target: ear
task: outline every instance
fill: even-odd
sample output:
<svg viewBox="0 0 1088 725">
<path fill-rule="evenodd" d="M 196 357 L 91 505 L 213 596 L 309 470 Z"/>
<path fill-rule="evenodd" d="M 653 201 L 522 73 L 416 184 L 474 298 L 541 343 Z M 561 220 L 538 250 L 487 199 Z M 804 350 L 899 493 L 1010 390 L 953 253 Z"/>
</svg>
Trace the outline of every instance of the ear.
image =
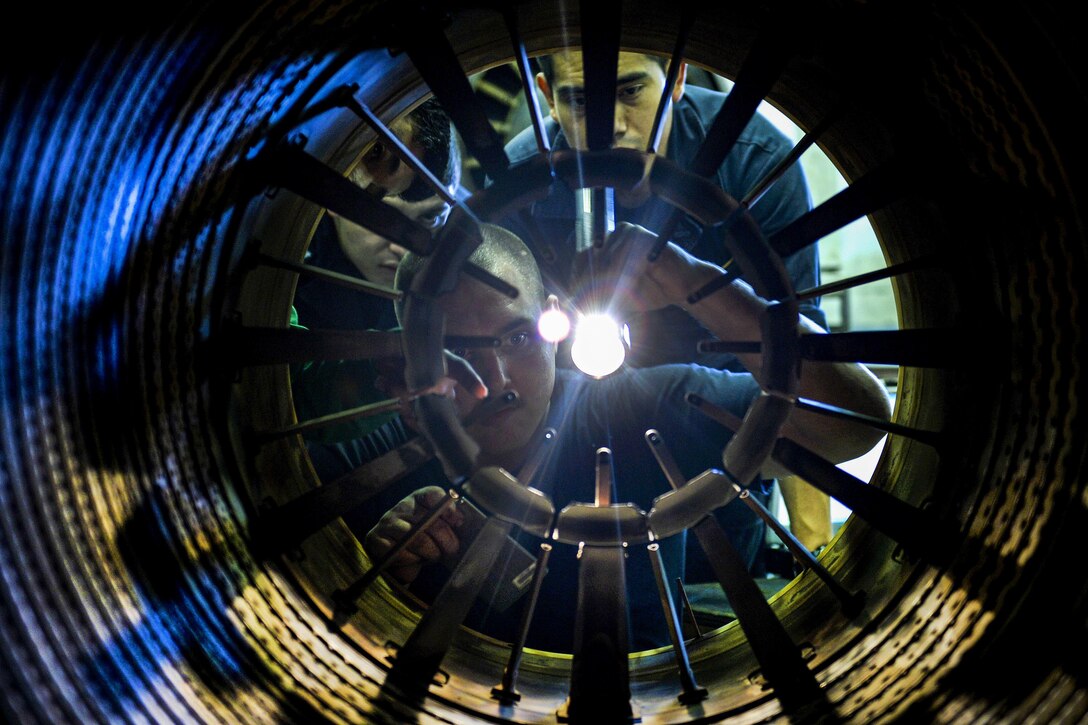
<svg viewBox="0 0 1088 725">
<path fill-rule="evenodd" d="M 537 73 L 535 77 L 536 85 L 545 97 L 547 103 L 549 107 L 549 112 L 552 119 L 558 123 L 558 118 L 556 113 L 554 100 L 550 85 L 543 73 Z"/>
<path fill-rule="evenodd" d="M 676 81 L 672 90 L 672 101 L 674 104 L 679 102 L 683 98 L 686 79 L 687 62 L 682 62 L 678 72 Z"/>
</svg>

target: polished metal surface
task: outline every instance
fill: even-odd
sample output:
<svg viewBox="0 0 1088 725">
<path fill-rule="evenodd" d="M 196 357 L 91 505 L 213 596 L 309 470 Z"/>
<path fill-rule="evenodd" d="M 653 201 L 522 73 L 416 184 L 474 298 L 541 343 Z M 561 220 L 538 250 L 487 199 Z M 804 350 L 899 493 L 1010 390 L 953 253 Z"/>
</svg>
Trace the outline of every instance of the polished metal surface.
<svg viewBox="0 0 1088 725">
<path fill-rule="evenodd" d="M 378 577 L 341 628 L 332 596 L 365 575 L 372 563 L 340 520 L 304 539 L 292 556 L 263 556 L 251 536 L 267 505 L 284 505 L 320 486 L 297 435 L 267 441 L 254 434 L 296 424 L 286 365 L 237 366 L 217 353 L 235 326 L 286 327 L 297 273 L 249 264 L 254 251 L 299 262 L 323 207 L 254 173 L 254 161 L 289 139 L 327 168 L 343 174 L 376 133 L 347 107 L 304 113 L 328 90 L 356 83 L 356 98 L 387 123 L 430 92 L 465 101 L 464 89 L 403 35 L 416 29 L 470 74 L 514 58 L 507 16 L 490 6 L 314 2 L 262 5 L 191 4 L 125 18 L 86 15 L 76 40 L 64 38 L 40 8 L 10 33 L 25 33 L 25 56 L 0 70 L 0 401 L 0 717 L 13 722 L 555 722 L 571 691 L 571 655 L 526 650 L 518 663 L 517 703 L 494 699 L 512 646 L 443 621 L 421 660 L 447 645 L 431 681 L 390 682 L 387 676 L 423 616 L 421 606 Z M 631 653 L 627 663 L 630 703 L 642 722 L 1083 722 L 1088 715 L 1084 634 L 1088 611 L 1084 557 L 1086 432 L 1083 280 L 1088 275 L 1082 121 L 1088 111 L 1072 11 L 1045 3 L 798 3 L 799 21 L 777 5 L 712 4 L 684 31 L 689 61 L 740 79 L 808 130 L 833 117 L 818 142 L 856 190 L 770 242 L 773 257 L 868 214 L 891 265 L 901 327 L 918 337 L 856 341 L 853 351 L 889 354 L 901 365 L 895 423 L 939 438 L 890 435 L 869 488 L 889 498 L 850 520 L 819 561 L 849 590 L 866 592 L 863 611 L 850 617 L 816 574 L 805 573 L 770 599 L 768 609 L 788 641 L 766 656 L 780 671 L 762 668 L 751 644 L 770 642 L 732 622 L 687 643 L 692 675 L 708 698 L 684 704 L 672 649 Z M 581 41 L 579 4 L 528 1 L 510 6 L 529 55 Z M 622 3 L 619 47 L 670 54 L 682 26 L 678 8 L 642 1 Z M 474 454 L 442 402 L 426 401 L 436 422 L 432 432 L 450 470 L 467 477 Z M 494 141 L 466 109 L 467 140 L 492 169 L 502 166 Z M 439 330 L 423 330 L 415 342 L 432 347 L 413 373 L 425 381 L 439 358 Z M 893 511 L 911 511 L 910 530 L 897 531 Z M 680 176 L 658 192 L 683 195 Z M 716 202 L 697 194 L 693 214 Z"/>
</svg>

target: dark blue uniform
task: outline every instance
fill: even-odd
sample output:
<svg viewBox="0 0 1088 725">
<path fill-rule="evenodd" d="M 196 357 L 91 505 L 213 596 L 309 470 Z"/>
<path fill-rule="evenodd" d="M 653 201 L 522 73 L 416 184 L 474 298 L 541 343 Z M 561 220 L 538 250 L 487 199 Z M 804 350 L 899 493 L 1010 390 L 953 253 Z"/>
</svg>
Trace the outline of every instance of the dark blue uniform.
<svg viewBox="0 0 1088 725">
<path fill-rule="evenodd" d="M 688 365 L 670 365 L 639 369 L 630 368 L 603 380 L 590 380 L 571 371 L 559 370 L 547 423 L 559 432 L 550 460 L 533 481 L 525 482 L 549 496 L 558 512 L 569 503 L 594 501 L 596 450 L 605 445 L 613 450 L 615 502 L 631 502 L 648 512 L 655 498 L 671 490 L 643 436 L 648 428 L 659 430 L 685 477 L 689 479 L 710 468 L 721 468 L 721 451 L 732 434 L 683 401 L 689 391 L 742 416 L 760 389 L 751 375 Z M 539 649 L 570 652 L 573 640 L 577 578 L 576 546 L 557 543 L 551 556 L 527 646 Z M 638 650 L 668 645 L 668 632 L 644 544 L 628 548 L 627 595 L 631 626 L 630 647 Z M 414 490 L 429 485 L 448 485 L 437 462 L 431 462 L 345 519 L 361 540 L 391 506 Z M 392 446 L 393 441 L 371 437 L 341 444 L 311 444 L 310 451 L 321 479 L 332 480 Z M 762 542 L 762 527 L 741 500 L 735 500 L 721 509 L 719 519 L 746 562 L 752 562 Z M 478 602 L 466 625 L 510 642 L 515 638 L 523 601 L 500 613 Z M 684 571 L 686 531 L 662 540 L 661 551 L 670 587 Z M 425 601 L 434 596 L 448 572 L 438 564 L 426 567 L 412 587 Z M 529 552 L 537 553 L 539 540 L 522 532 L 518 538 Z"/>
</svg>

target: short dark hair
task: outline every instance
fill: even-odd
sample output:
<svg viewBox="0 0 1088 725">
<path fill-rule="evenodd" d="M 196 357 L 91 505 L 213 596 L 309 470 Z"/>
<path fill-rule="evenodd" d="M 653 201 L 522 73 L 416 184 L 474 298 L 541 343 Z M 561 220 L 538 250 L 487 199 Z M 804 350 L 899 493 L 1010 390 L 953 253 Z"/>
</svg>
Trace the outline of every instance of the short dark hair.
<svg viewBox="0 0 1088 725">
<path fill-rule="evenodd" d="M 544 76 L 550 86 L 554 82 L 555 70 L 553 54 L 537 56 L 536 60 L 539 66 L 540 71 Z M 649 57 L 659 64 L 667 74 L 668 66 L 668 59 L 659 55 L 644 53 L 648 57 Z"/>
<path fill-rule="evenodd" d="M 413 130 L 411 141 L 423 148 L 423 164 L 447 187 L 459 184 L 462 161 L 450 118 L 436 98 L 432 97 L 408 114 Z M 417 175 L 408 188 L 399 196 L 406 201 L 418 201 L 434 195 L 434 191 L 425 181 Z"/>
<path fill-rule="evenodd" d="M 421 163 L 446 187 L 456 189 L 460 184 L 462 161 L 460 150 L 450 118 L 436 98 L 432 97 L 410 112 L 401 120 L 395 123 L 391 129 L 404 145 L 422 148 Z M 416 173 L 406 190 L 395 196 L 409 202 L 419 201 L 435 195 L 435 189 L 423 178 Z M 402 162 L 379 140 L 367 153 L 368 158 L 388 160 L 390 172 Z M 357 184 L 364 185 L 365 167 L 362 163 L 351 171 L 351 177 Z"/>
<path fill-rule="evenodd" d="M 469 261 L 494 274 L 502 273 L 504 267 L 516 269 L 524 284 L 519 286 L 519 295 L 533 295 L 544 301 L 544 288 L 539 269 L 532 253 L 520 237 L 508 230 L 495 224 L 479 223 L 482 241 L 469 257 Z M 409 291 L 426 258 L 413 252 L 406 252 L 398 265 L 393 288 L 405 293 Z M 395 303 L 395 309 L 399 321 L 403 322 L 402 298 Z"/>
</svg>

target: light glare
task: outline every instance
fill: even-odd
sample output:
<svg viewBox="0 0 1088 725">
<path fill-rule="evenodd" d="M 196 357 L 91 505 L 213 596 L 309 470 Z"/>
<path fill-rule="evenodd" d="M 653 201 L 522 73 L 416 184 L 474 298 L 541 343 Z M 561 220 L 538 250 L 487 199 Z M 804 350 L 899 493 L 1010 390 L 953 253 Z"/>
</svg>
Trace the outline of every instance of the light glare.
<svg viewBox="0 0 1088 725">
<path fill-rule="evenodd" d="M 608 375 L 617 370 L 623 363 L 626 353 L 620 326 L 605 314 L 592 314 L 581 318 L 575 330 L 575 336 L 571 348 L 571 359 L 578 369 L 590 376 L 600 378 Z"/>
<path fill-rule="evenodd" d="M 542 339 L 551 343 L 556 343 L 566 339 L 570 332 L 571 326 L 569 318 L 565 313 L 558 309 L 548 309 L 543 312 L 538 321 L 538 331 Z"/>
</svg>

